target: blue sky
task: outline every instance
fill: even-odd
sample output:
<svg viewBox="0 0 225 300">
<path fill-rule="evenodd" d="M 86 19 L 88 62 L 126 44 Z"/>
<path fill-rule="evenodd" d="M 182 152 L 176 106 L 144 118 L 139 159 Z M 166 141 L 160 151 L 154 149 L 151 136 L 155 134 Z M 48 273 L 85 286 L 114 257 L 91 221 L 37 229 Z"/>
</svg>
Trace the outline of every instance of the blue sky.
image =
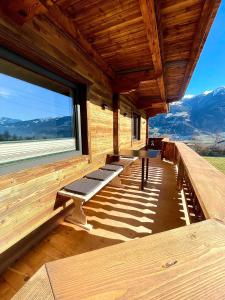
<svg viewBox="0 0 225 300">
<path fill-rule="evenodd" d="M 17 79 L 4 74 L 0 73 L 0 118 L 5 117 L 23 120 L 29 120 L 39 118 L 44 118 L 66 116 L 71 115 L 71 98 L 26 82 Z"/>
<path fill-rule="evenodd" d="M 225 0 L 222 0 L 221 4 L 216 17 L 212 26 L 206 42 L 194 72 L 192 78 L 186 91 L 186 95 L 194 95 L 199 94 L 205 91 L 212 90 L 218 87 L 225 86 Z"/>
</svg>

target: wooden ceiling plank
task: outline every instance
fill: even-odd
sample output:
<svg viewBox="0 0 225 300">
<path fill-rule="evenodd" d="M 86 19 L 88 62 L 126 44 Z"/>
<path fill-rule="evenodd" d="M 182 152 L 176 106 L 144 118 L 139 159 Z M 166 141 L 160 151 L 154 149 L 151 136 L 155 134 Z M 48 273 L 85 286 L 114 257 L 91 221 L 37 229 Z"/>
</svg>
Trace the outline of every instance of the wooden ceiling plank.
<svg viewBox="0 0 225 300">
<path fill-rule="evenodd" d="M 161 52 L 161 48 L 159 36 L 155 6 L 154 0 L 139 0 L 140 6 L 141 11 L 146 28 L 148 42 L 151 54 L 154 67 L 156 73 L 161 73 L 161 75 L 157 80 L 162 100 L 166 102 L 166 96 L 164 80 L 163 71 L 163 66 Z"/>
<path fill-rule="evenodd" d="M 142 70 L 130 73 L 128 68 L 128 72 L 126 74 L 125 69 L 123 72 L 125 73 L 121 74 L 117 74 L 116 78 L 115 79 L 112 83 L 112 87 L 114 92 L 121 93 L 128 92 L 131 90 L 137 89 L 138 88 L 141 81 L 154 80 L 158 78 L 161 74 L 156 74 L 154 70 L 150 69 L 151 70 Z"/>
<path fill-rule="evenodd" d="M 63 31 L 70 35 L 71 38 L 76 42 L 77 42 L 80 47 L 105 74 L 111 78 L 112 78 L 116 77 L 113 71 L 106 63 L 102 58 L 92 46 L 85 38 L 79 30 L 75 25 L 73 21 L 70 20 L 67 16 L 63 14 L 59 7 L 52 1 L 46 0 L 39 0 L 48 10 L 48 18 L 53 22 L 55 26 L 59 26 Z"/>
</svg>

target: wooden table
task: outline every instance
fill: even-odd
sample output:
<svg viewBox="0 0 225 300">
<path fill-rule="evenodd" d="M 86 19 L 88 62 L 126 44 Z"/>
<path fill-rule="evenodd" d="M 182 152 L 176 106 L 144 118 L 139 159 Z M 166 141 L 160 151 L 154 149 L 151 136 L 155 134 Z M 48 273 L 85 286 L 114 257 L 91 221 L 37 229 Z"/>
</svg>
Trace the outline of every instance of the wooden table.
<svg viewBox="0 0 225 300">
<path fill-rule="evenodd" d="M 45 264 L 46 272 L 45 278 L 40 277 L 40 272 L 35 275 L 13 299 L 37 299 L 61 299 L 65 300 L 84 299 L 128 299 L 161 299 L 170 300 L 179 299 L 186 300 L 193 299 L 197 300 L 204 299 L 225 299 L 225 225 L 218 221 L 211 219 L 202 222 L 127 242 L 49 263 Z M 42 298 L 43 293 L 40 289 L 40 284 L 35 283 L 35 276 L 37 281 L 43 282 L 43 286 L 46 290 L 46 296 Z M 50 281 L 48 285 L 45 280 Z"/>
<path fill-rule="evenodd" d="M 144 190 L 144 187 L 148 180 L 149 170 L 149 160 L 150 158 L 154 158 L 159 155 L 160 151 L 158 150 L 128 150 L 124 151 L 120 151 L 119 155 L 121 156 L 134 157 L 138 157 L 142 159 L 142 167 L 141 186 L 141 190 Z M 115 154 L 114 155 L 115 157 Z"/>
</svg>

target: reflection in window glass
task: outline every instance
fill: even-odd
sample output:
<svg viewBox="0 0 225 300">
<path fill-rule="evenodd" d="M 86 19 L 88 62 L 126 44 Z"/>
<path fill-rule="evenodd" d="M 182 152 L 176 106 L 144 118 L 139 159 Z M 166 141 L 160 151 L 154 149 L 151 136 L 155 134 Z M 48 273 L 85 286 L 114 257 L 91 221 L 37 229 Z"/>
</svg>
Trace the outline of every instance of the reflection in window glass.
<svg viewBox="0 0 225 300">
<path fill-rule="evenodd" d="M 0 74 L 0 163 L 5 163 L 46 155 L 68 151 L 76 150 L 74 134 L 75 130 L 74 125 L 74 111 L 73 98 L 70 96 L 71 92 L 68 87 L 66 93 L 60 93 L 50 89 L 41 86 L 39 77 L 35 84 L 1 73 Z"/>
<path fill-rule="evenodd" d="M 135 113 L 133 113 L 133 131 L 132 129 L 133 135 L 133 139 L 141 140 L 140 139 L 140 115 L 139 115 Z"/>
</svg>

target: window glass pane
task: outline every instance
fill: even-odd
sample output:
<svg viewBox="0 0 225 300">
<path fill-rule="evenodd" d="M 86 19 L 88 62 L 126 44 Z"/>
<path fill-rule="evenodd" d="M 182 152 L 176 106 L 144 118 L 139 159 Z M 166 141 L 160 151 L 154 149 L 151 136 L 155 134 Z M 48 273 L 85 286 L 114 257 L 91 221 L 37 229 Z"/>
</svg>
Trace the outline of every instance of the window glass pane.
<svg viewBox="0 0 225 300">
<path fill-rule="evenodd" d="M 140 139 L 140 116 L 135 113 L 133 115 L 133 139 Z"/>
<path fill-rule="evenodd" d="M 44 80 L 44 87 L 41 86 L 42 81 L 40 75 L 32 74 L 32 83 L 16 78 L 14 73 L 13 77 L 5 74 L 6 68 L 4 64 L 4 70 L 0 70 L 5 73 L 0 73 L 0 164 L 46 155 L 68 151 L 76 150 L 76 144 L 74 136 L 75 130 L 74 125 L 74 107 L 70 89 L 57 84 L 64 93 L 58 93 L 59 88 L 54 92 L 53 87 L 57 85 L 52 81 L 50 89 L 46 88 L 50 79 Z M 26 72 L 23 69 L 23 78 Z M 37 84 L 34 83 L 37 77 Z M 10 67 L 13 65 L 10 62 Z"/>
</svg>

